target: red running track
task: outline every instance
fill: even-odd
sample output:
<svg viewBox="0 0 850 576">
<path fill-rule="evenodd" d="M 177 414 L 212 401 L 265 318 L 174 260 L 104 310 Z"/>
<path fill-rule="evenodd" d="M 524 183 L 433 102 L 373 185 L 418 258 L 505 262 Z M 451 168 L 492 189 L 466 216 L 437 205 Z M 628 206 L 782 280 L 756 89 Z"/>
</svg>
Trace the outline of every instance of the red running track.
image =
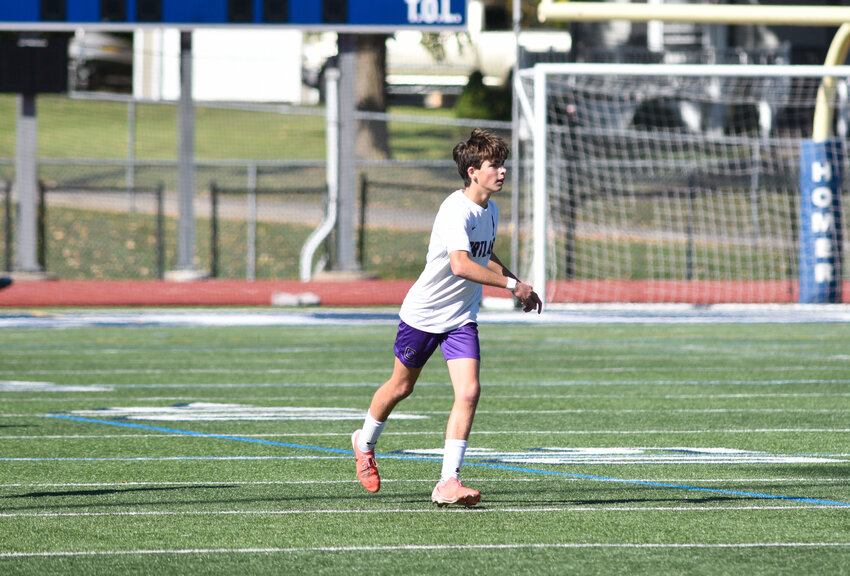
<svg viewBox="0 0 850 576">
<path fill-rule="evenodd" d="M 69 280 L 21 280 L 0 291 L 0 307 L 10 308 L 124 306 L 273 306 L 273 295 L 280 294 L 297 296 L 304 294 L 315 295 L 323 306 L 399 306 L 413 280 L 365 280 L 312 282 L 263 280 L 255 281 L 209 279 L 187 282 L 128 280 L 81 281 Z M 621 281 L 572 281 L 553 283 L 549 286 L 557 296 L 556 301 L 577 303 L 602 302 L 668 303 L 681 302 L 708 305 L 726 302 L 749 303 L 792 303 L 797 301 L 797 285 L 792 281 L 735 282 Z M 485 287 L 484 296 L 507 297 L 503 289 Z M 843 302 L 850 303 L 850 281 L 843 284 Z M 287 303 L 285 297 L 278 305 Z"/>
</svg>

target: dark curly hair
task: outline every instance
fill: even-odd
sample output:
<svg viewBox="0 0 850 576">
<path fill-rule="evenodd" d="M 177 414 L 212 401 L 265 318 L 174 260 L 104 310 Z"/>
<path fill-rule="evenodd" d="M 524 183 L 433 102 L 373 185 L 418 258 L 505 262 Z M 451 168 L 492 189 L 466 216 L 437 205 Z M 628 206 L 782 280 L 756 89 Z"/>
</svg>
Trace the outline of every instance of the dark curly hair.
<svg viewBox="0 0 850 576">
<path fill-rule="evenodd" d="M 482 129 L 474 129 L 468 140 L 460 142 L 453 148 L 453 158 L 457 166 L 458 172 L 464 182 L 464 186 L 468 187 L 471 181 L 468 171 L 469 167 L 480 169 L 484 161 L 503 164 L 509 155 L 509 148 L 503 139 L 499 136 Z"/>
</svg>

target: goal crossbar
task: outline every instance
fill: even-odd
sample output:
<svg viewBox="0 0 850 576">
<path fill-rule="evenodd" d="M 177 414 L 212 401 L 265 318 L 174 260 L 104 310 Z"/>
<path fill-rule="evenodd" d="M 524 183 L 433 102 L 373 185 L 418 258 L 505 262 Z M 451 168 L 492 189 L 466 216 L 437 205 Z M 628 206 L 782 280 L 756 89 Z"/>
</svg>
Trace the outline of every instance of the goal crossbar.
<svg viewBox="0 0 850 576">
<path fill-rule="evenodd" d="M 622 20 L 637 22 L 659 21 L 664 22 L 689 22 L 709 24 L 732 24 L 743 25 L 757 23 L 761 25 L 826 26 L 839 26 L 850 21 L 850 7 L 843 6 L 767 5 L 691 4 L 653 4 L 570 2 L 554 2 L 550 0 L 542 0 L 538 7 L 538 17 L 541 22 L 552 21 L 592 22 L 597 21 Z"/>
<path fill-rule="evenodd" d="M 703 77 L 707 76 L 724 77 L 772 77 L 786 75 L 815 78 L 828 77 L 850 77 L 850 65 L 831 66 L 813 65 L 749 65 L 745 66 L 733 64 L 723 65 L 659 64 L 585 63 L 540 63 L 531 68 L 520 70 L 519 74 L 524 77 L 534 77 L 540 75 L 549 75 L 580 74 L 586 76 L 607 76 L 619 74 L 634 76 L 684 76 Z"/>
</svg>

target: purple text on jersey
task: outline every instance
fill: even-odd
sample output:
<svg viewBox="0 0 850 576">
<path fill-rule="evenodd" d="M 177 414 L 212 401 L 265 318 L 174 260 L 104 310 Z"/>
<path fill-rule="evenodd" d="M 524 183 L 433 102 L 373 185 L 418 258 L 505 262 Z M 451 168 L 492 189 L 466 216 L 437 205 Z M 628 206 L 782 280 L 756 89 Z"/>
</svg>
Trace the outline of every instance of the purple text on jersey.
<svg viewBox="0 0 850 576">
<path fill-rule="evenodd" d="M 471 242 L 471 253 L 473 257 L 482 257 L 489 256 L 492 252 L 495 243 L 495 239 L 488 241 L 475 241 Z"/>
</svg>

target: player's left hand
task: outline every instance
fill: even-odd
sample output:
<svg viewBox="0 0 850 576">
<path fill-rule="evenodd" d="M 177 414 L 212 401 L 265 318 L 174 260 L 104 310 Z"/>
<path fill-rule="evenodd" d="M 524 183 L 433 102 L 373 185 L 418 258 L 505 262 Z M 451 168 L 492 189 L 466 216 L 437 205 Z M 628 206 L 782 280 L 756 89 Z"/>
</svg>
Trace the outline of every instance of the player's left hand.
<svg viewBox="0 0 850 576">
<path fill-rule="evenodd" d="M 539 315 L 542 311 L 543 306 L 541 300 L 536 292 L 532 291 L 530 296 L 524 301 L 522 301 L 523 307 L 523 311 L 527 313 L 531 311 L 536 309 Z"/>
<path fill-rule="evenodd" d="M 536 309 L 539 315 L 541 313 L 543 308 L 542 301 L 538 295 L 534 291 L 532 286 L 523 282 L 518 282 L 514 290 L 514 294 L 523 306 L 523 311 L 527 313 Z"/>
</svg>

